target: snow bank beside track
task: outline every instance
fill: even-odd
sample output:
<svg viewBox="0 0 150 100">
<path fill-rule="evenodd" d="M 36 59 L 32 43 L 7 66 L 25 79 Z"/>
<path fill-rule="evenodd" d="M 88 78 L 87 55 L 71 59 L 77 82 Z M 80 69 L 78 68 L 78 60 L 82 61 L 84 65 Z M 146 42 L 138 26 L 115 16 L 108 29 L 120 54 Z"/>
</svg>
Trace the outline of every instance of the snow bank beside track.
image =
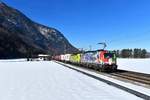
<svg viewBox="0 0 150 100">
<path fill-rule="evenodd" d="M 118 69 L 120 69 L 132 71 L 144 73 L 150 74 L 150 59 L 125 59 L 119 58 L 117 59 Z"/>
<path fill-rule="evenodd" d="M 150 96 L 150 89 L 148 88 L 147 88 L 140 86 L 125 82 L 112 78 L 109 77 L 101 74 L 99 73 L 95 73 L 95 72 L 80 68 L 81 67 L 77 67 L 73 65 L 67 64 L 64 65 L 68 65 L 68 66 L 82 71 L 89 74 L 93 75 L 97 77 L 99 77 L 103 79 L 108 80 L 114 83 L 118 83 L 117 84 L 125 87 L 129 87 L 128 88 L 136 91 L 147 95 Z"/>
<path fill-rule="evenodd" d="M 82 74 L 70 69 L 51 61 L 44 61 L 42 62 L 9 62 L 3 63 L 5 62 L 0 62 L 0 100 L 129 100 L 127 99 L 136 100 L 141 100 L 141 98 L 139 98 L 129 93 L 125 92 L 121 90 L 99 81 Z"/>
</svg>

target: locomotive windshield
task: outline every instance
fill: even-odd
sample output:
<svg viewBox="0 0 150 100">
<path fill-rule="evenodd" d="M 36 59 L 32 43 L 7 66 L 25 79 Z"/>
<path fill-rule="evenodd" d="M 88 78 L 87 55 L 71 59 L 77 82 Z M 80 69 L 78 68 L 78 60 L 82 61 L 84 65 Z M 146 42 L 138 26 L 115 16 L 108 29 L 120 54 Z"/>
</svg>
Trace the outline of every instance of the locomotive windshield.
<svg viewBox="0 0 150 100">
<path fill-rule="evenodd" d="M 104 58 L 113 58 L 114 56 L 114 54 L 112 53 L 105 53 L 104 56 Z"/>
</svg>

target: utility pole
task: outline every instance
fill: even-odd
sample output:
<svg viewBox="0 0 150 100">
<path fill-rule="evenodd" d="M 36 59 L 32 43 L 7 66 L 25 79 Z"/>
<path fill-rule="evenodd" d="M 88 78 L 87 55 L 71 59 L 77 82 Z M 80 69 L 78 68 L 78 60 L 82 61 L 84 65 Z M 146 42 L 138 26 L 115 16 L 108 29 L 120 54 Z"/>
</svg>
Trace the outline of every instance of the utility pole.
<svg viewBox="0 0 150 100">
<path fill-rule="evenodd" d="M 97 44 L 103 45 L 103 51 L 107 46 L 105 42 L 102 42 Z"/>
<path fill-rule="evenodd" d="M 90 44 L 89 46 L 90 52 L 92 50 L 92 46 Z"/>
<path fill-rule="evenodd" d="M 78 48 L 79 51 L 83 53 L 85 50 L 82 48 Z"/>
</svg>

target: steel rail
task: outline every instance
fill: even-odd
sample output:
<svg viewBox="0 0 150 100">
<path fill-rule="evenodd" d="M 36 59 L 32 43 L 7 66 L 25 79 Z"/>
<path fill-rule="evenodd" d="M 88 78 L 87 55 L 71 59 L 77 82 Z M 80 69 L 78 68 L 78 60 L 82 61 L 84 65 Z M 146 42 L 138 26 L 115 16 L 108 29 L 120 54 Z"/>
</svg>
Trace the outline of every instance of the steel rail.
<svg viewBox="0 0 150 100">
<path fill-rule="evenodd" d="M 92 75 L 88 73 L 75 68 L 71 67 L 70 66 L 63 63 L 61 63 L 57 61 L 54 61 L 57 63 L 63 66 L 76 71 L 90 77 L 105 83 L 115 87 L 119 89 L 123 90 L 134 95 L 136 95 L 136 96 L 146 100 L 150 100 L 150 96 L 140 92 L 134 90 L 126 87 L 118 84 L 105 79 L 98 77 L 94 75 Z"/>
</svg>

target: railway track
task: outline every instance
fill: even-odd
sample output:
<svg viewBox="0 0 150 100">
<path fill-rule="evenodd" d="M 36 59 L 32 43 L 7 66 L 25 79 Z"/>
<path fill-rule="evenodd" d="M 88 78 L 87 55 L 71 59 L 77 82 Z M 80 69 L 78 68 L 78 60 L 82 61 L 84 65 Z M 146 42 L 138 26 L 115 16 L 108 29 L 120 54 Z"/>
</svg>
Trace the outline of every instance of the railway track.
<svg viewBox="0 0 150 100">
<path fill-rule="evenodd" d="M 135 72 L 122 70 L 117 70 L 117 72 L 111 73 L 109 73 L 110 75 L 122 78 L 132 81 L 137 83 L 141 83 L 141 84 L 150 86 L 150 74 L 147 74 Z"/>
<path fill-rule="evenodd" d="M 55 62 L 61 65 L 63 65 L 63 66 L 76 71 L 83 74 L 95 79 L 103 82 L 113 86 L 120 89 L 132 94 L 137 96 L 145 100 L 150 100 L 150 96 L 142 93 L 134 90 L 127 87 L 125 87 L 116 83 L 110 81 L 96 76 L 85 72 L 75 68 L 71 67 L 70 66 L 60 62 L 58 62 L 57 61 Z M 121 70 L 116 72 L 115 73 L 124 72 L 128 72 L 126 71 Z M 109 73 L 112 74 L 113 74 L 113 73 Z"/>
<path fill-rule="evenodd" d="M 87 70 L 92 71 L 96 73 L 102 74 L 107 76 L 119 79 L 123 81 L 124 81 L 140 85 L 142 85 L 142 86 L 150 88 L 150 74 L 148 74 L 136 72 L 131 71 L 123 70 L 118 69 L 116 72 L 100 72 L 96 70 L 87 68 L 88 67 L 83 67 L 77 66 L 79 67 Z"/>
<path fill-rule="evenodd" d="M 93 69 L 90 69 L 86 67 L 82 67 L 75 65 L 76 66 L 87 70 L 92 71 L 96 73 L 102 74 L 107 76 L 119 79 L 123 81 L 130 82 L 135 84 L 142 85 L 142 86 L 150 88 L 150 74 L 148 74 L 136 72 L 131 71 L 123 70 L 118 69 L 116 72 L 100 72 Z"/>
</svg>

